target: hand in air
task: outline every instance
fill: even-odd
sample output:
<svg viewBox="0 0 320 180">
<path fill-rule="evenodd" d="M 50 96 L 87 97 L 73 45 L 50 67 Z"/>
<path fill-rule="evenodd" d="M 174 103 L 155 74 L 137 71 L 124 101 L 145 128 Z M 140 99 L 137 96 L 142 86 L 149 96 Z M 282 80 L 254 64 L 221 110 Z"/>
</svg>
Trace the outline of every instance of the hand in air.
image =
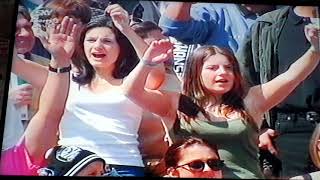
<svg viewBox="0 0 320 180">
<path fill-rule="evenodd" d="M 308 40 L 311 44 L 311 48 L 316 52 L 320 53 L 320 48 L 319 43 L 320 45 L 320 37 L 319 39 L 320 33 L 320 23 L 311 23 L 305 26 L 305 35 Z M 319 20 L 320 22 L 320 19 Z"/>
<path fill-rule="evenodd" d="M 43 45 L 51 54 L 56 61 L 66 61 L 70 62 L 70 61 L 75 49 L 78 42 L 77 41 L 78 34 L 80 33 L 80 29 L 81 25 L 75 23 L 74 19 L 67 16 L 65 16 L 61 22 L 62 23 L 56 23 L 51 27 L 49 27 L 49 38 L 47 39 L 43 38 L 45 37 L 40 37 L 40 39 Z"/>
<path fill-rule="evenodd" d="M 173 53 L 172 55 L 173 48 L 173 44 L 168 40 L 170 39 L 161 39 L 163 40 L 153 41 L 145 52 L 142 59 L 144 61 L 148 61 L 148 63 L 155 64 L 159 64 L 169 59 L 173 58 Z"/>
<path fill-rule="evenodd" d="M 105 14 L 106 13 L 110 14 L 111 17 L 115 26 L 117 27 L 119 31 L 123 32 L 123 30 L 130 28 L 129 25 L 129 16 L 128 12 L 124 9 L 118 4 L 111 4 L 113 5 L 109 5 L 105 10 Z"/>
</svg>

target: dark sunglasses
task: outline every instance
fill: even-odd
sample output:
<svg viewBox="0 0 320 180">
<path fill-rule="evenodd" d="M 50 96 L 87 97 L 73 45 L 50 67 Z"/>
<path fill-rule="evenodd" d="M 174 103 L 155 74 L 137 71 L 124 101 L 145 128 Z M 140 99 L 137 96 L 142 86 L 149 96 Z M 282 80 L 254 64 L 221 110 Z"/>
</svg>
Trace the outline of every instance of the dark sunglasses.
<svg viewBox="0 0 320 180">
<path fill-rule="evenodd" d="M 216 171 L 221 170 L 224 166 L 224 162 L 223 160 L 215 159 L 209 159 L 205 162 L 201 160 L 195 160 L 186 164 L 180 165 L 175 167 L 177 168 L 185 166 L 189 166 L 188 167 L 191 171 L 195 171 L 200 172 L 204 170 L 205 166 L 206 163 L 212 170 Z"/>
</svg>

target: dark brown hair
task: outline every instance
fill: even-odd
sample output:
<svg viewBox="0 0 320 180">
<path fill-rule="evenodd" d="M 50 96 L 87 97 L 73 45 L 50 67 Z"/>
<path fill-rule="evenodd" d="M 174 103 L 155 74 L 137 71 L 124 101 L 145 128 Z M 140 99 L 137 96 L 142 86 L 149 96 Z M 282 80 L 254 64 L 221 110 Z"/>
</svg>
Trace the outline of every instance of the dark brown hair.
<svg viewBox="0 0 320 180">
<path fill-rule="evenodd" d="M 148 38 L 148 33 L 152 32 L 150 31 L 158 30 L 162 31 L 162 29 L 156 24 L 150 21 L 142 21 L 144 22 L 134 23 L 135 24 L 131 25 L 131 27 L 142 39 Z"/>
<path fill-rule="evenodd" d="M 20 5 L 18 7 L 18 15 L 21 15 L 22 16 L 30 22 L 31 21 L 31 17 L 29 12 L 28 11 L 24 6 Z"/>
<path fill-rule="evenodd" d="M 202 139 L 190 136 L 186 139 L 181 139 L 177 141 L 170 146 L 166 152 L 164 157 L 165 165 L 167 169 L 171 167 L 175 167 L 177 166 L 180 159 L 181 158 L 179 157 L 184 155 L 180 154 L 181 150 L 189 147 L 196 144 L 206 146 L 213 150 L 217 155 L 219 158 L 220 159 L 217 149 L 218 148 L 214 145 L 209 144 L 208 142 Z"/>
<path fill-rule="evenodd" d="M 119 45 L 120 49 L 119 55 L 115 63 L 115 67 L 112 73 L 113 77 L 117 79 L 122 79 L 128 75 L 138 63 L 139 59 L 133 47 L 130 42 L 114 25 L 110 16 L 101 15 L 95 17 L 89 22 L 87 26 L 82 32 L 80 39 L 81 49 L 80 53 L 81 53 L 78 57 L 73 59 L 73 63 L 79 71 L 78 76 L 73 76 L 73 80 L 81 85 L 85 85 L 91 83 L 95 75 L 95 71 L 92 65 L 88 61 L 85 55 L 84 56 L 84 51 L 83 46 L 86 33 L 91 29 L 98 27 L 105 27 L 110 28 L 115 35 L 117 41 Z"/>
</svg>

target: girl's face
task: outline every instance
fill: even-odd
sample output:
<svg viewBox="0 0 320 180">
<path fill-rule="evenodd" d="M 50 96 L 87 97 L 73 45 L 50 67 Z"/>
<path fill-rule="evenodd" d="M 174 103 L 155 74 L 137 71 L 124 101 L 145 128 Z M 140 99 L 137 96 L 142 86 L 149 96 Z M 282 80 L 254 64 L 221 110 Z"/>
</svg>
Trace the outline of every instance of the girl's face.
<svg viewBox="0 0 320 180">
<path fill-rule="evenodd" d="M 214 94 L 218 95 L 222 95 L 230 91 L 232 88 L 234 84 L 234 80 L 235 78 L 233 70 L 233 66 L 229 60 L 225 55 L 220 54 L 216 54 L 211 56 L 204 62 L 201 72 L 201 77 L 203 84 L 203 85 L 206 89 Z"/>
<path fill-rule="evenodd" d="M 87 58 L 89 62 L 93 67 L 98 68 L 104 68 L 109 67 L 115 63 L 119 55 L 120 51 L 120 47 L 116 39 L 116 37 L 114 33 L 110 28 L 106 27 L 96 27 L 87 31 L 84 40 L 84 51 Z"/>
<path fill-rule="evenodd" d="M 220 168 L 218 168 L 214 167 L 215 162 L 220 162 L 219 158 L 215 151 L 213 151 L 210 147 L 203 145 L 199 144 L 195 144 L 181 150 L 179 154 L 180 158 L 179 163 L 178 161 L 177 166 L 174 171 L 175 175 L 181 178 L 222 178 L 222 172 Z"/>
</svg>

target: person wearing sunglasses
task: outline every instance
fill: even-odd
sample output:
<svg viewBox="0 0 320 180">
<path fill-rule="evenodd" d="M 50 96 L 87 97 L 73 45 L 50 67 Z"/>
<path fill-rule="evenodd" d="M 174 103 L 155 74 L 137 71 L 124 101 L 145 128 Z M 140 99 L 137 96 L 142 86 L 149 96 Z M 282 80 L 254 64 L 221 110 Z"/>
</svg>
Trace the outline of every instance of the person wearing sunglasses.
<svg viewBox="0 0 320 180">
<path fill-rule="evenodd" d="M 205 141 L 201 139 L 191 136 L 191 137 L 177 141 L 169 147 L 165 155 L 164 159 L 167 172 L 166 177 L 191 178 L 222 178 L 222 169 L 224 164 L 222 159 L 221 161 L 215 145 L 210 145 Z"/>
</svg>

